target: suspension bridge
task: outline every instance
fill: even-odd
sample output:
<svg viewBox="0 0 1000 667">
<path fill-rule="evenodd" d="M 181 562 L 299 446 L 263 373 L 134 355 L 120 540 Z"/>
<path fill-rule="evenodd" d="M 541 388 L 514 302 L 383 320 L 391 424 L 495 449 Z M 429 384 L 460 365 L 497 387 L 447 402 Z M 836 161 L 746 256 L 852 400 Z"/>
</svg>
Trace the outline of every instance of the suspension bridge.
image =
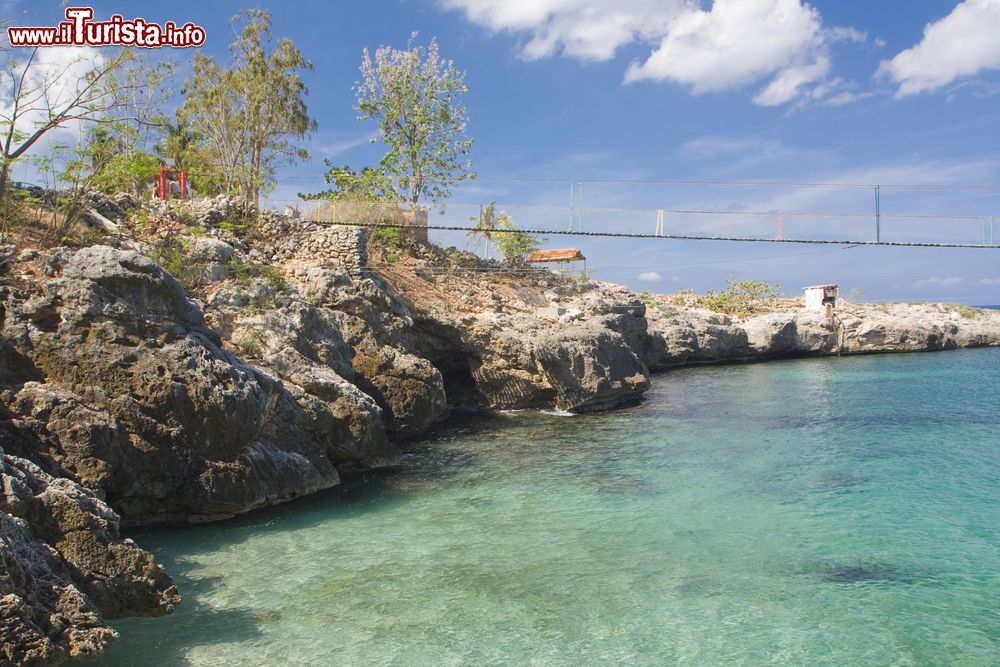
<svg viewBox="0 0 1000 667">
<path fill-rule="evenodd" d="M 633 239 L 649 242 L 657 240 L 769 244 L 790 244 L 917 248 L 1000 249 L 1000 185 L 960 184 L 929 185 L 752 181 L 545 179 L 485 178 L 457 186 L 454 199 L 431 208 L 426 225 L 378 220 L 343 220 L 318 214 L 319 210 L 301 211 L 303 219 L 323 225 L 410 228 L 439 232 L 478 232 L 485 200 L 514 220 L 517 230 L 492 229 L 491 234 L 518 232 L 542 236 Z M 274 200 L 301 207 L 301 200 Z M 665 199 L 675 206 L 656 206 Z M 589 201 L 584 204 L 585 188 Z"/>
</svg>

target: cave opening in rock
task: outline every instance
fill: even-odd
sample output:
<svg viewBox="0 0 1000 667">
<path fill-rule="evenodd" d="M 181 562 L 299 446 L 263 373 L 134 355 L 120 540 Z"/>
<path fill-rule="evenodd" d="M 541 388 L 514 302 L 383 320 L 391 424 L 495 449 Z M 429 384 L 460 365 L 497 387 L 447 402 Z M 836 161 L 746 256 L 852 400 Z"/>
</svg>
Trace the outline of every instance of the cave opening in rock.
<svg viewBox="0 0 1000 667">
<path fill-rule="evenodd" d="M 472 360 L 463 355 L 457 354 L 444 358 L 432 360 L 433 365 L 441 372 L 446 398 L 449 406 L 478 406 L 483 404 L 483 398 L 472 375 L 471 366 Z"/>
</svg>

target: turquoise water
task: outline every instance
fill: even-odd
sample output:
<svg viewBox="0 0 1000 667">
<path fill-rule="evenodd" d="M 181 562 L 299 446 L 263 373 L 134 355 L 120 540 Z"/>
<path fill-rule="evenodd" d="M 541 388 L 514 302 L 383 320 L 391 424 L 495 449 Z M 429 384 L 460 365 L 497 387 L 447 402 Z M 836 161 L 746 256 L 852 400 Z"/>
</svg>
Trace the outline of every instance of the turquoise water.
<svg viewBox="0 0 1000 667">
<path fill-rule="evenodd" d="M 671 665 L 1000 665 L 1000 349 L 930 354 L 860 357 L 683 370 L 659 376 L 643 406 L 610 414 L 564 417 L 529 412 L 459 420 L 433 440 L 413 446 L 399 470 L 350 482 L 336 490 L 220 524 L 138 534 L 134 539 L 154 552 L 176 578 L 186 600 L 170 618 L 119 621 L 120 641 L 101 665 Z"/>
</svg>

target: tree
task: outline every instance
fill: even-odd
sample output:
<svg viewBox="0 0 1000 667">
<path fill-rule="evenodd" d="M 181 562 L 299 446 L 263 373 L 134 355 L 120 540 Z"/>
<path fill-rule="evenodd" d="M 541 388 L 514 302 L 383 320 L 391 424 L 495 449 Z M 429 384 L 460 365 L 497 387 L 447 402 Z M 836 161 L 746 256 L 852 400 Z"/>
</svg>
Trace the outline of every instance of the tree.
<svg viewBox="0 0 1000 667">
<path fill-rule="evenodd" d="M 84 123 L 91 122 L 107 124 L 134 118 L 136 88 L 149 85 L 143 78 L 118 76 L 136 60 L 135 52 L 123 48 L 109 58 L 80 55 L 66 61 L 46 60 L 35 46 L 23 60 L 6 55 L 6 71 L 0 78 L 3 98 L 9 102 L 0 110 L 0 203 L 8 190 L 10 167 L 40 141 L 54 130 L 74 122 Z"/>
<path fill-rule="evenodd" d="M 479 217 L 470 217 L 470 221 L 476 223 L 474 230 L 468 232 L 466 235 L 472 238 L 479 238 L 483 239 L 485 247 L 485 257 L 489 259 L 490 253 L 490 244 L 494 233 L 496 229 L 505 227 L 512 222 L 509 216 L 505 214 L 497 215 L 495 209 L 495 202 L 491 202 L 481 209 Z"/>
<path fill-rule="evenodd" d="M 156 155 L 141 151 L 119 152 L 111 156 L 106 162 L 100 163 L 100 168 L 91 180 L 90 185 L 97 189 L 110 194 L 121 192 L 126 192 L 139 197 L 147 187 L 157 179 L 161 163 Z"/>
<path fill-rule="evenodd" d="M 468 157 L 473 141 L 465 137 L 467 114 L 461 98 L 467 91 L 464 76 L 450 60 L 441 60 L 435 38 L 426 48 L 414 45 L 417 34 L 413 32 L 405 50 L 382 46 L 376 50 L 374 62 L 365 48 L 361 68 L 362 80 L 356 85 L 358 120 L 374 120 L 379 124 L 378 137 L 389 149 L 379 164 L 393 180 L 397 199 L 415 204 L 423 197 L 436 203 L 450 196 L 450 185 L 474 177 Z"/>
<path fill-rule="evenodd" d="M 122 146 L 112 132 L 107 126 L 99 125 L 91 129 L 88 135 L 87 146 L 87 152 L 92 166 L 95 171 L 101 168 L 109 162 L 115 154 L 122 151 Z"/>
<path fill-rule="evenodd" d="M 271 45 L 270 15 L 264 10 L 248 10 L 234 16 L 233 27 L 240 32 L 230 48 L 232 62 L 229 68 L 221 68 L 213 58 L 200 52 L 195 55 L 192 78 L 182 88 L 187 97 L 178 112 L 178 119 L 200 136 L 213 158 L 226 191 L 236 193 L 247 203 L 258 205 L 260 192 L 273 184 L 275 171 L 278 166 L 310 157 L 306 150 L 294 144 L 316 129 L 316 121 L 310 118 L 304 99 L 308 92 L 299 73 L 312 70 L 312 64 L 306 60 L 290 40 L 284 38 Z"/>
<path fill-rule="evenodd" d="M 360 172 L 356 172 L 347 165 L 341 166 L 335 166 L 328 160 L 324 160 L 324 164 L 329 168 L 324 176 L 326 183 L 335 187 L 316 193 L 308 194 L 298 193 L 303 200 L 315 200 L 322 199 L 334 201 L 371 202 L 389 202 L 395 199 L 392 180 L 380 169 L 369 167 L 363 167 Z"/>
<path fill-rule="evenodd" d="M 505 263 L 511 266 L 522 266 L 526 255 L 539 250 L 544 240 L 530 235 L 518 229 L 509 216 L 502 216 L 494 233 L 496 237 L 496 244 L 504 259 Z"/>
<path fill-rule="evenodd" d="M 196 134 L 184 120 L 178 119 L 173 122 L 164 121 L 162 136 L 154 148 L 157 154 L 166 160 L 172 161 L 176 170 L 185 171 L 192 190 L 201 195 L 213 195 L 224 191 L 223 178 L 215 166 L 211 150 L 206 147 L 203 138 Z"/>
</svg>

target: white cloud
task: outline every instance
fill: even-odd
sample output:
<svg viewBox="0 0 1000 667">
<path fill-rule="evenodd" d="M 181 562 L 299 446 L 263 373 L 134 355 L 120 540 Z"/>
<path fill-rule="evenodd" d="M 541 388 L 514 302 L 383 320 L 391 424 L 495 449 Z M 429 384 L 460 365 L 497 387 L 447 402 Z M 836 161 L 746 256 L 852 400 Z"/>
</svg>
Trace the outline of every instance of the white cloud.
<svg viewBox="0 0 1000 667">
<path fill-rule="evenodd" d="M 348 139 L 338 139 L 321 145 L 315 150 L 319 154 L 330 159 L 338 157 L 358 147 L 371 143 L 372 139 L 376 137 L 378 133 L 370 133 L 368 134 Z"/>
<path fill-rule="evenodd" d="M 898 85 L 897 97 L 933 91 L 959 78 L 974 75 L 983 70 L 1000 68 L 1000 0 L 964 0 L 946 17 L 925 26 L 923 38 L 918 44 L 881 63 L 876 76 Z"/>
<path fill-rule="evenodd" d="M 762 155 L 769 159 L 773 156 L 786 154 L 790 149 L 779 139 L 753 136 L 743 137 L 734 137 L 719 135 L 710 135 L 689 140 L 678 148 L 679 153 L 686 156 L 704 160 L 723 158 L 731 158 L 748 154 Z"/>
<path fill-rule="evenodd" d="M 645 282 L 658 282 L 663 280 L 663 276 L 659 273 L 654 271 L 650 271 L 639 274 L 638 280 Z"/>
<path fill-rule="evenodd" d="M 812 64 L 786 68 L 781 72 L 762 90 L 754 96 L 753 101 L 757 104 L 763 106 L 773 106 L 784 105 L 799 96 L 804 86 L 824 78 L 830 70 L 830 59 L 822 55 Z"/>
<path fill-rule="evenodd" d="M 520 47 L 522 57 L 530 60 L 551 56 L 561 51 L 567 55 L 587 60 L 607 60 L 613 57 L 618 48 L 637 40 L 648 41 L 662 35 L 667 23 L 685 6 L 683 0 L 440 0 L 445 8 L 463 11 L 468 20 L 494 31 L 529 32 L 531 38 Z"/>
<path fill-rule="evenodd" d="M 821 21 L 818 12 L 796 0 L 715 0 L 710 12 L 694 7 L 684 11 L 672 22 L 659 45 L 644 62 L 634 62 L 624 75 L 627 82 L 643 80 L 668 80 L 689 85 L 696 94 L 734 89 L 758 81 L 791 65 L 802 65 L 820 41 Z"/>
<path fill-rule="evenodd" d="M 916 289 L 951 287 L 960 285 L 966 282 L 964 278 L 956 276 L 950 276 L 946 277 L 932 277 L 925 279 L 919 280 L 913 283 L 913 287 Z"/>
<path fill-rule="evenodd" d="M 445 8 L 461 10 L 469 20 L 495 32 L 506 31 L 529 36 L 519 47 L 521 57 L 534 60 L 559 53 L 585 60 L 610 60 L 622 46 L 633 44 L 654 44 L 646 58 L 632 61 L 623 78 L 628 83 L 646 80 L 671 82 L 689 86 L 694 94 L 736 90 L 766 82 L 753 99 L 757 104 L 774 106 L 800 99 L 821 99 L 811 91 L 828 76 L 831 66 L 829 52 L 831 43 L 865 41 L 868 35 L 850 27 L 824 28 L 819 12 L 801 0 L 714 0 L 709 10 L 702 10 L 700 1 L 684 0 L 438 0 Z"/>
<path fill-rule="evenodd" d="M 46 47 L 38 49 L 26 70 L 24 70 L 32 49 L 10 47 L 5 55 L 4 69 L 0 77 L 0 116 L 9 120 L 14 108 L 15 84 L 24 71 L 22 89 L 28 92 L 22 101 L 22 108 L 18 110 L 17 130 L 23 133 L 30 133 L 40 124 L 48 120 L 49 110 L 66 106 L 85 83 L 86 74 L 102 65 L 105 57 L 94 47 Z M 81 121 L 70 121 L 52 131 L 53 137 L 59 131 L 65 140 L 67 134 L 80 135 Z M 34 152 L 46 146 L 47 142 L 43 141 L 36 145 Z M 11 68 L 16 78 L 11 78 Z"/>
</svg>

